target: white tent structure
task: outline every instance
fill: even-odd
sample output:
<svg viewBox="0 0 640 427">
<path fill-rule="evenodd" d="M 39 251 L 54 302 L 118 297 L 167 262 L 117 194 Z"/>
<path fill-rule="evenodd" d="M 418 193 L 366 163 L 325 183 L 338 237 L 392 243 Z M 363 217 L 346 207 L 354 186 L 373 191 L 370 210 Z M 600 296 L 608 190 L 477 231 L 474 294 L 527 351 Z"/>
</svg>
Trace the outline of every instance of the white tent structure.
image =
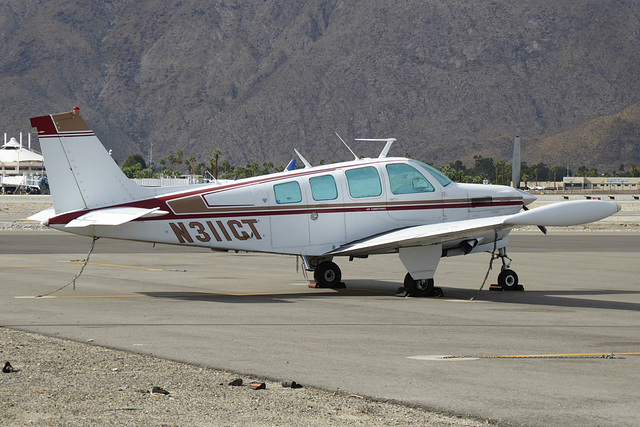
<svg viewBox="0 0 640 427">
<path fill-rule="evenodd" d="M 0 148 L 0 184 L 3 194 L 8 187 L 14 190 L 21 188 L 34 187 L 38 187 L 38 182 L 44 174 L 44 160 L 43 156 L 30 150 L 22 145 L 22 134 L 19 142 L 13 137 L 7 142 L 5 133 L 5 139 L 4 143 Z"/>
</svg>

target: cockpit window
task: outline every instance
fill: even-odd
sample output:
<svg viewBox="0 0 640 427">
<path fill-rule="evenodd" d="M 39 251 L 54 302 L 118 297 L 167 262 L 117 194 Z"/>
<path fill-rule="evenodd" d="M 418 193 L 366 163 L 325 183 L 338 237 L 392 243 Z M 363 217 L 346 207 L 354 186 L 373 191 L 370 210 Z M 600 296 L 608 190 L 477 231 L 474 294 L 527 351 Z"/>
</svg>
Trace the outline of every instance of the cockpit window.
<svg viewBox="0 0 640 427">
<path fill-rule="evenodd" d="M 369 166 L 356 169 L 352 169 L 345 171 L 348 183 L 350 195 L 354 198 L 373 197 L 381 195 L 382 191 L 380 177 L 376 168 Z"/>
<path fill-rule="evenodd" d="M 451 179 L 437 169 L 432 166 L 422 162 L 418 161 L 413 161 L 426 170 L 444 187 L 445 187 L 453 182 Z"/>
<path fill-rule="evenodd" d="M 435 191 L 433 186 L 429 182 L 419 171 L 405 163 L 398 163 L 396 164 L 390 164 L 386 165 L 387 172 L 389 176 L 390 187 L 392 194 L 406 194 L 427 192 L 431 192 Z"/>
<path fill-rule="evenodd" d="M 301 202 L 302 198 L 301 190 L 299 185 L 297 181 L 288 182 L 274 185 L 274 191 L 276 202 L 280 204 L 296 203 Z"/>
</svg>

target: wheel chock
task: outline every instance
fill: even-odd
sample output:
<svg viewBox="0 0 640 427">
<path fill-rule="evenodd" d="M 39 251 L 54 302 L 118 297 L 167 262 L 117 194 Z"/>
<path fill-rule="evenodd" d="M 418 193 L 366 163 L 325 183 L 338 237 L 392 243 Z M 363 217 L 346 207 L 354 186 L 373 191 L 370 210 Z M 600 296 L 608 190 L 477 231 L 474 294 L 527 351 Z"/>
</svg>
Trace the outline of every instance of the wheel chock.
<svg viewBox="0 0 640 427">
<path fill-rule="evenodd" d="M 283 380 L 281 383 L 283 387 L 287 388 L 291 388 L 295 389 L 299 388 L 303 388 L 304 387 L 300 384 L 292 380 Z"/>
<path fill-rule="evenodd" d="M 490 291 L 494 291 L 515 292 L 521 292 L 525 291 L 524 287 L 523 286 L 519 284 L 515 286 L 509 287 L 504 287 L 498 284 L 491 284 L 489 288 Z"/>
<path fill-rule="evenodd" d="M 311 281 L 308 283 L 308 287 L 311 288 L 320 288 L 320 286 L 317 282 L 313 281 Z"/>
<path fill-rule="evenodd" d="M 238 378 L 228 383 L 229 386 L 242 386 L 243 382 L 242 378 Z"/>
<path fill-rule="evenodd" d="M 251 383 L 249 387 L 249 388 L 253 390 L 257 390 L 266 389 L 266 384 L 264 383 Z"/>
</svg>

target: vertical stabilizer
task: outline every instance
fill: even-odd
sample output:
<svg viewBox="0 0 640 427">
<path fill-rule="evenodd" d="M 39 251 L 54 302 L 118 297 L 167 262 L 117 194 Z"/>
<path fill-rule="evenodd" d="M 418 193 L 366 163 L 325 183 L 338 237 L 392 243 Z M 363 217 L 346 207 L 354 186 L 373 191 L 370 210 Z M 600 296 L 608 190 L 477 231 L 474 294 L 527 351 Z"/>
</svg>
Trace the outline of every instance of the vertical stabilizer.
<svg viewBox="0 0 640 427">
<path fill-rule="evenodd" d="M 31 125 L 37 129 L 56 214 L 78 210 L 91 209 L 118 204 L 153 196 L 151 191 L 139 186 L 127 178 L 86 123 L 80 114 L 79 107 L 70 112 L 31 118 Z"/>
</svg>

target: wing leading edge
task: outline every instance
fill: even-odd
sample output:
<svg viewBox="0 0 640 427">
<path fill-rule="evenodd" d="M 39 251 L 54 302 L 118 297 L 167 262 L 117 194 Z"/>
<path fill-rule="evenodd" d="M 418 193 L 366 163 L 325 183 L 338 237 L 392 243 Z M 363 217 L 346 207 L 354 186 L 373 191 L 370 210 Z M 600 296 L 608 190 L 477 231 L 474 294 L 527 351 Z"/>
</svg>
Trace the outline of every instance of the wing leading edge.
<svg viewBox="0 0 640 427">
<path fill-rule="evenodd" d="M 614 214 L 621 209 L 617 204 L 603 201 L 585 200 L 556 203 L 516 214 L 443 223 L 414 226 L 385 233 L 346 244 L 327 254 L 332 255 L 351 255 L 355 256 L 376 253 L 392 252 L 401 248 L 442 244 L 452 241 L 469 238 L 510 228 L 517 225 L 550 226 L 562 226 L 577 225 L 600 220 Z"/>
</svg>

